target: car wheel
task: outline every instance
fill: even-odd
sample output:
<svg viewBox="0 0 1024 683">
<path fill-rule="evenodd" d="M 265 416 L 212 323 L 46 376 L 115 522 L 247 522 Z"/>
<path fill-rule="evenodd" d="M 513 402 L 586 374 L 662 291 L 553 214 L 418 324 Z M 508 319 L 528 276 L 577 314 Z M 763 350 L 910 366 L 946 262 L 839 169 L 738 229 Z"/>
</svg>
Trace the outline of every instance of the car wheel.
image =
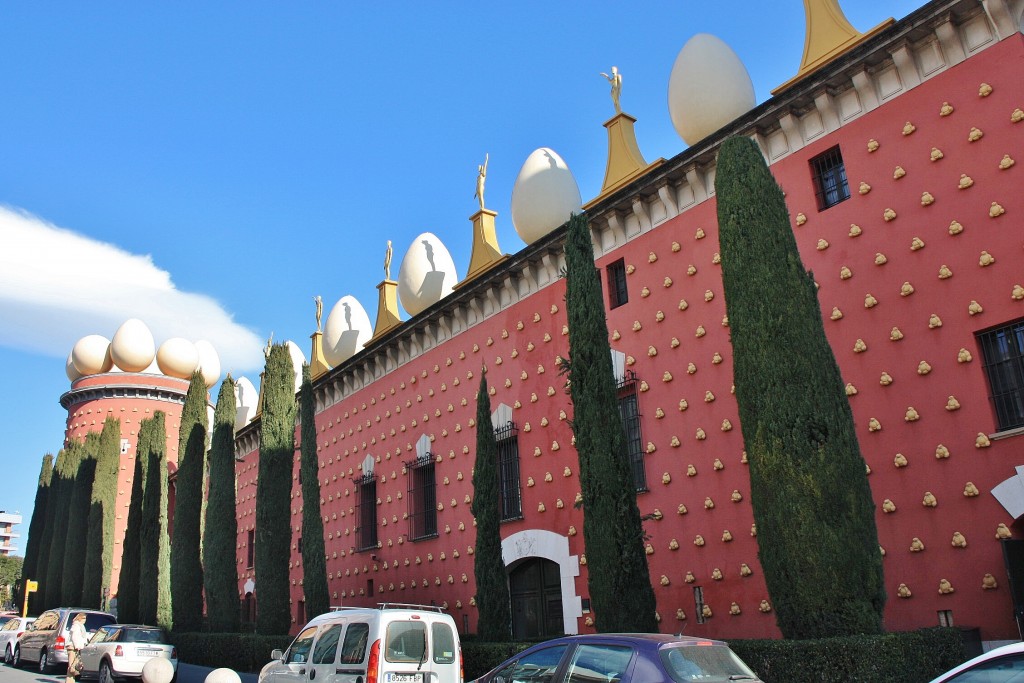
<svg viewBox="0 0 1024 683">
<path fill-rule="evenodd" d="M 16 668 L 22 665 L 21 657 L 21 653 L 20 648 L 16 646 L 14 651 L 13 656 L 12 666 Z"/>
<path fill-rule="evenodd" d="M 38 665 L 38 669 L 39 673 L 43 674 L 47 674 L 50 669 L 46 650 L 45 649 L 41 651 Z"/>
<path fill-rule="evenodd" d="M 10 666 L 13 665 L 13 654 L 11 646 L 8 644 L 5 651 L 4 659 L 4 663 Z"/>
<path fill-rule="evenodd" d="M 115 678 L 112 670 L 108 662 L 103 662 L 100 667 L 99 674 L 99 683 L 115 683 Z"/>
</svg>

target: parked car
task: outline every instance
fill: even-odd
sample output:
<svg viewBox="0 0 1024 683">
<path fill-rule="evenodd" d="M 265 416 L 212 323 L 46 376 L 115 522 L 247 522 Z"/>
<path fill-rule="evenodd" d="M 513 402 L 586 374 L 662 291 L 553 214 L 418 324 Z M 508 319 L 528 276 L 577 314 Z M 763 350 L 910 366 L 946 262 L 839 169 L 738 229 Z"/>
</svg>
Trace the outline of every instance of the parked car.
<svg viewBox="0 0 1024 683">
<path fill-rule="evenodd" d="M 289 683 L 307 680 L 328 680 L 334 683 L 352 683 L 377 680 L 383 683 L 461 683 L 463 677 L 460 641 L 453 618 L 439 607 L 391 603 L 384 603 L 375 608 L 336 608 L 311 620 L 299 633 L 286 651 L 275 650 L 271 654 L 272 659 L 259 674 L 259 683 Z"/>
<path fill-rule="evenodd" d="M 664 634 L 589 634 L 557 638 L 530 647 L 478 679 L 473 683 L 516 683 L 528 681 L 532 683 L 680 683 L 694 681 L 709 683 L 736 681 L 760 682 L 758 676 L 722 641 Z"/>
<path fill-rule="evenodd" d="M 18 640 L 13 654 L 15 666 L 23 666 L 29 663 L 37 663 L 40 673 L 48 673 L 59 666 L 66 666 L 68 661 L 66 646 L 70 639 L 70 627 L 74 617 L 81 613 L 86 615 L 85 629 L 91 634 L 103 626 L 116 623 L 114 615 L 104 612 L 89 609 L 64 607 L 48 610 L 42 613 L 31 626 Z"/>
<path fill-rule="evenodd" d="M 35 617 L 24 618 L 20 617 L 16 617 L 6 622 L 0 630 L 0 650 L 3 654 L 3 659 L 5 664 L 12 665 L 14 660 L 14 650 L 18 639 L 31 623 L 35 621 Z"/>
<path fill-rule="evenodd" d="M 968 661 L 934 679 L 931 683 L 1018 683 L 1024 680 L 1024 643 L 1014 643 L 991 650 Z"/>
<path fill-rule="evenodd" d="M 125 678 L 141 678 L 142 670 L 146 663 L 155 658 L 168 659 L 176 673 L 178 663 L 176 648 L 170 644 L 167 633 L 162 628 L 153 626 L 112 624 L 99 628 L 89 642 L 79 653 L 83 666 L 81 675 L 82 679 L 97 679 L 102 683 L 110 683 Z"/>
</svg>

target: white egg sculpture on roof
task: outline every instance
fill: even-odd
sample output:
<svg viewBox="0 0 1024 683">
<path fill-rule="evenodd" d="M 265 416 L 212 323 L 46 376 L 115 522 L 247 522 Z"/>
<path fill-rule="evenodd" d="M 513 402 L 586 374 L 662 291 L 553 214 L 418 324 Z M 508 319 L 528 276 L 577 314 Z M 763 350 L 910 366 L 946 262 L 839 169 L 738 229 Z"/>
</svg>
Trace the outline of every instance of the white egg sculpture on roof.
<svg viewBox="0 0 1024 683">
<path fill-rule="evenodd" d="M 512 222 L 517 233 L 525 243 L 531 244 L 569 220 L 571 214 L 580 211 L 582 202 L 580 192 L 574 176 L 562 158 L 550 148 L 540 148 L 531 153 L 524 163 L 515 181 L 511 201 Z"/>
<path fill-rule="evenodd" d="M 216 350 L 210 342 L 205 340 L 200 340 L 194 343 L 199 355 L 199 369 L 203 376 L 206 387 L 210 388 L 217 383 L 220 378 L 221 372 L 221 365 L 219 357 Z"/>
<path fill-rule="evenodd" d="M 236 407 L 235 428 L 236 431 L 247 425 L 256 414 L 259 398 L 259 393 L 249 379 L 244 376 L 235 381 L 235 403 Z"/>
<path fill-rule="evenodd" d="M 184 338 L 177 337 L 166 340 L 159 348 L 157 352 L 157 363 L 162 373 L 168 376 L 189 380 L 199 365 L 199 353 L 194 343 Z"/>
<path fill-rule="evenodd" d="M 398 293 L 402 306 L 410 316 L 415 316 L 452 292 L 458 278 L 454 262 L 448 250 L 437 236 L 426 231 L 415 238 L 403 258 L 398 277 Z"/>
<path fill-rule="evenodd" d="M 112 339 L 110 348 L 112 360 L 117 367 L 126 372 L 142 372 L 151 364 L 155 356 L 156 347 L 152 333 L 143 321 L 133 318 L 124 322 L 115 333 Z"/>
<path fill-rule="evenodd" d="M 65 368 L 67 376 L 72 383 L 84 376 L 75 368 L 71 352 L 69 352 Z"/>
<path fill-rule="evenodd" d="M 110 340 L 100 335 L 89 335 L 80 339 L 72 349 L 72 361 L 77 371 L 83 376 L 99 374 L 109 372 L 113 365 L 110 353 Z"/>
<path fill-rule="evenodd" d="M 325 359 L 332 367 L 340 364 L 362 349 L 364 344 L 372 338 L 373 330 L 367 313 L 355 297 L 347 295 L 337 301 L 329 314 L 324 328 L 322 341 Z"/>
<path fill-rule="evenodd" d="M 689 145 L 693 145 L 752 109 L 756 103 L 753 85 L 748 72 L 738 56 L 725 42 L 713 35 L 701 33 L 690 38 L 679 52 L 669 77 L 668 102 L 672 122 L 678 134 Z"/>
<path fill-rule="evenodd" d="M 301 349 L 293 342 L 289 340 L 285 342 L 291 357 L 294 374 L 294 382 L 295 392 L 297 393 L 301 387 L 302 381 L 302 367 L 306 360 L 305 356 Z"/>
</svg>

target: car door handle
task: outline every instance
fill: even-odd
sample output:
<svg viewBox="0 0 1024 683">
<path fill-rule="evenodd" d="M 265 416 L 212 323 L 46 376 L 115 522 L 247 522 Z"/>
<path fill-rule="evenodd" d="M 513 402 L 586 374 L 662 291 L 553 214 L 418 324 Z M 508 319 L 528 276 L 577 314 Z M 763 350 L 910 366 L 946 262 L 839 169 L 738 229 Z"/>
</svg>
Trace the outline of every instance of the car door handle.
<svg viewBox="0 0 1024 683">
<path fill-rule="evenodd" d="M 342 669 L 338 668 L 340 669 L 336 669 L 336 674 L 341 675 L 351 675 L 360 676 L 364 675 L 364 671 L 359 669 L 355 670 L 346 669 Z"/>
<path fill-rule="evenodd" d="M 316 675 L 316 671 L 315 668 L 311 669 L 309 675 L 309 679 L 311 680 L 315 679 Z"/>
</svg>

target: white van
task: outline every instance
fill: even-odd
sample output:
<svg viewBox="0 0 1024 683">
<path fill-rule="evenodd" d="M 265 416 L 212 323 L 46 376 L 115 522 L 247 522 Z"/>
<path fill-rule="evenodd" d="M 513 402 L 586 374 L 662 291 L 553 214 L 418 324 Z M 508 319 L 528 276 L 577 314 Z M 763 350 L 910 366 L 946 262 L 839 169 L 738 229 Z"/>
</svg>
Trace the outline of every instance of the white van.
<svg viewBox="0 0 1024 683">
<path fill-rule="evenodd" d="M 311 620 L 299 633 L 286 651 L 275 650 L 271 654 L 272 661 L 263 667 L 259 675 L 259 683 L 463 683 L 463 664 L 459 637 L 453 618 L 439 607 L 398 603 L 382 603 L 375 608 L 337 607 Z"/>
</svg>

